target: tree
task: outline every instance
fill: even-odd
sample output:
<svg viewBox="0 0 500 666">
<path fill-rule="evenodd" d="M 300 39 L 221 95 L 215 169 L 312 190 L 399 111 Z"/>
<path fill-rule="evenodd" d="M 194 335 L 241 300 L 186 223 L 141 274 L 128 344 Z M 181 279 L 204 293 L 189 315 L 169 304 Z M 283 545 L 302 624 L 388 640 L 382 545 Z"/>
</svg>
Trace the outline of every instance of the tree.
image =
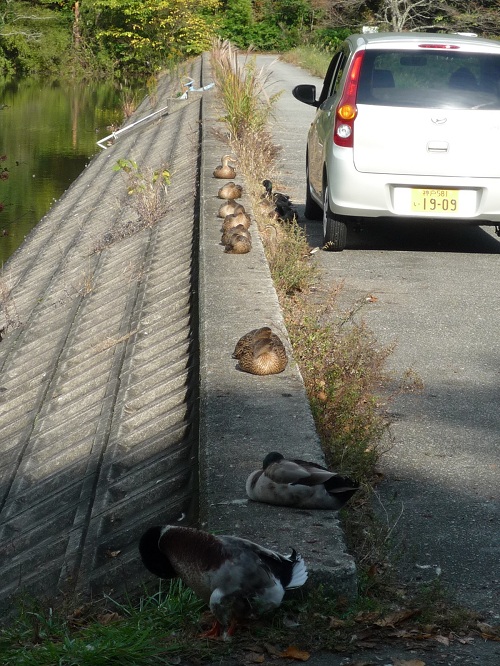
<svg viewBox="0 0 500 666">
<path fill-rule="evenodd" d="M 215 12 L 219 5 L 219 0 L 81 0 L 81 14 L 86 14 L 86 23 L 90 26 L 88 36 L 103 47 L 114 58 L 116 69 L 124 71 L 130 70 L 150 72 L 161 68 L 170 60 L 200 53 L 210 47 L 215 25 Z"/>
<path fill-rule="evenodd" d="M 0 21 L 0 70 L 7 74 L 49 74 L 61 70 L 61 63 L 64 59 L 71 44 L 68 29 L 71 20 L 70 13 L 65 11 L 66 7 L 62 0 L 56 11 L 43 2 L 35 3 L 22 0 L 1 0 Z"/>
</svg>

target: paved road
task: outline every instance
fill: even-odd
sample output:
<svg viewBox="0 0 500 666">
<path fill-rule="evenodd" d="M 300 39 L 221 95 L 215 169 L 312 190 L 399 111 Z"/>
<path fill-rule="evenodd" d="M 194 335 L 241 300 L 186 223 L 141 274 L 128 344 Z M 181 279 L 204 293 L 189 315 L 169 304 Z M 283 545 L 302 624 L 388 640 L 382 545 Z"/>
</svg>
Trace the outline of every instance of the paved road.
<svg viewBox="0 0 500 666">
<path fill-rule="evenodd" d="M 389 363 L 396 376 L 410 368 L 423 380 L 423 392 L 399 397 L 389 406 L 393 419 L 391 434 L 393 446 L 381 461 L 386 480 L 378 487 L 376 504 L 383 507 L 381 514 L 393 531 L 393 545 L 404 579 L 416 584 L 438 578 L 460 602 L 482 613 L 486 620 L 496 625 L 500 619 L 500 379 L 498 272 L 500 268 L 500 241 L 491 228 L 455 227 L 395 223 L 370 226 L 349 236 L 347 248 L 343 253 L 316 253 L 325 297 L 340 280 L 344 283 L 340 306 L 347 307 L 372 295 L 360 313 L 382 344 L 396 344 Z M 301 70 L 263 55 L 257 63 L 271 69 L 271 92 L 282 89 L 272 135 L 284 149 L 281 162 L 283 182 L 303 213 L 305 136 L 314 111 L 294 100 L 290 93 L 294 85 L 301 82 L 321 83 Z M 498 664 L 498 651 L 484 657 L 473 651 L 464 657 L 466 663 Z M 321 223 L 306 223 L 310 245 L 321 245 Z"/>
</svg>

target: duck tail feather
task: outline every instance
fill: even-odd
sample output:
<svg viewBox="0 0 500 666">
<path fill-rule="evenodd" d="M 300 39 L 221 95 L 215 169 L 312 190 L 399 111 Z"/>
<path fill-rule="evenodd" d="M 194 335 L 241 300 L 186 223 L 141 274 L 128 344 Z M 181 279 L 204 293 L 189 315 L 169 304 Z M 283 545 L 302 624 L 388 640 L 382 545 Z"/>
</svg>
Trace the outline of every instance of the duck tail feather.
<svg viewBox="0 0 500 666">
<path fill-rule="evenodd" d="M 305 563 L 301 555 L 296 552 L 293 548 L 289 557 L 292 564 L 292 568 L 290 581 L 285 585 L 285 589 L 294 589 L 300 587 L 307 581 L 308 573 Z"/>
<path fill-rule="evenodd" d="M 325 488 L 330 494 L 341 493 L 348 490 L 352 490 L 353 494 L 359 487 L 359 483 L 347 477 L 336 474 L 329 479 L 324 483 Z"/>
</svg>

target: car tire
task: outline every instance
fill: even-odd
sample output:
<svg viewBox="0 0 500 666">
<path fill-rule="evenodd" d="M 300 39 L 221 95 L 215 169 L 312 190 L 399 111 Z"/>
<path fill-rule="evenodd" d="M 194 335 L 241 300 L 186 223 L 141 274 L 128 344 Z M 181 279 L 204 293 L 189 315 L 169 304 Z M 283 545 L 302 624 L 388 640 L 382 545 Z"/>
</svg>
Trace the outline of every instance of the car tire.
<svg viewBox="0 0 500 666">
<path fill-rule="evenodd" d="M 306 196 L 304 214 L 305 218 L 309 220 L 321 220 L 323 217 L 323 211 L 321 206 L 315 202 L 310 193 L 309 174 L 308 159 L 306 159 Z"/>
<path fill-rule="evenodd" d="M 324 234 L 323 249 L 329 251 L 342 251 L 346 247 L 347 237 L 347 224 L 331 212 L 329 204 L 328 186 L 326 183 L 324 187 L 323 220 L 323 230 Z"/>
</svg>

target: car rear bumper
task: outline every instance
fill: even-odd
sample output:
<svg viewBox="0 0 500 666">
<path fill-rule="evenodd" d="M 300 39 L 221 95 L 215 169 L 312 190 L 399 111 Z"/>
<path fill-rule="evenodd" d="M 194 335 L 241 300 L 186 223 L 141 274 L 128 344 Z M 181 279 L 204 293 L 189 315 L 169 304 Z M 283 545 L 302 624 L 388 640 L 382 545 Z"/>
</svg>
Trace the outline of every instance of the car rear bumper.
<svg viewBox="0 0 500 666">
<path fill-rule="evenodd" d="M 338 215 L 360 217 L 402 217 L 445 220 L 483 225 L 500 224 L 500 178 L 485 179 L 426 176 L 406 176 L 387 174 L 374 174 L 357 172 L 352 163 L 352 158 L 346 159 L 349 150 L 345 151 L 334 160 L 333 167 L 328 172 L 330 203 L 331 212 Z M 435 191 L 440 196 L 453 196 L 456 201 L 455 210 L 444 210 L 439 199 L 434 199 L 433 210 L 429 208 L 425 211 L 412 209 L 412 201 L 415 196 L 411 192 L 416 189 L 427 190 L 430 198 Z"/>
</svg>

